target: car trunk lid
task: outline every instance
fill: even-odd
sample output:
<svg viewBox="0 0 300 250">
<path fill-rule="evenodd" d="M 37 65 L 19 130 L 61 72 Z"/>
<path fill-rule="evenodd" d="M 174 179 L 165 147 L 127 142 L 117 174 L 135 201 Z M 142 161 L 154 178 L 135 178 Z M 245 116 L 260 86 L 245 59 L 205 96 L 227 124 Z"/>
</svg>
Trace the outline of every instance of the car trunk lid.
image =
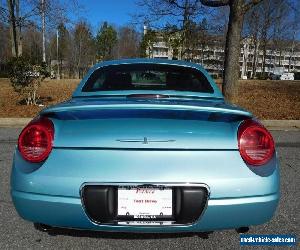
<svg viewBox="0 0 300 250">
<path fill-rule="evenodd" d="M 236 107 L 223 103 L 225 102 L 208 100 L 198 102 L 172 101 L 158 100 L 154 101 L 138 100 L 122 102 L 117 100 L 111 101 L 104 100 L 90 101 L 82 100 L 74 102 L 73 101 L 44 110 L 42 114 L 50 117 L 54 121 L 55 127 L 55 134 L 54 147 L 61 148 L 86 148 L 110 149 L 169 150 L 233 150 L 237 149 L 237 127 L 241 120 L 251 117 L 251 114 Z"/>
</svg>

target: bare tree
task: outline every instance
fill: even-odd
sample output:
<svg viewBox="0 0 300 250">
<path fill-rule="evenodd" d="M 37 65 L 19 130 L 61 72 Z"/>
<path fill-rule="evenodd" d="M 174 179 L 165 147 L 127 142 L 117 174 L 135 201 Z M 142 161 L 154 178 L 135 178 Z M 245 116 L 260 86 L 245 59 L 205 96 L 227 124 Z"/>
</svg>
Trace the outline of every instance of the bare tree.
<svg viewBox="0 0 300 250">
<path fill-rule="evenodd" d="M 258 58 L 258 54 L 260 43 L 259 38 L 260 38 L 261 18 L 261 13 L 254 7 L 253 9 L 248 12 L 245 19 L 246 33 L 246 38 L 248 38 L 251 46 L 250 51 L 251 49 L 253 53 L 252 62 L 252 72 L 251 77 L 252 79 L 256 77 L 257 64 Z M 255 7 L 259 7 L 261 6 L 257 6 Z"/>
<path fill-rule="evenodd" d="M 118 39 L 116 47 L 116 58 L 131 58 L 138 57 L 139 55 L 139 49 L 140 37 L 138 33 L 133 27 L 128 26 L 124 26 L 118 29 Z"/>
<path fill-rule="evenodd" d="M 18 52 L 18 56 L 21 56 L 22 54 L 22 45 L 23 47 L 22 40 L 22 27 L 20 13 L 20 0 L 15 0 L 16 12 L 17 28 L 17 40 Z"/>
<path fill-rule="evenodd" d="M 23 56 L 27 58 L 30 62 L 31 63 L 35 65 L 39 65 L 42 61 L 42 37 L 39 28 L 35 25 L 30 25 L 32 26 L 24 27 L 22 34 L 23 40 Z"/>
<path fill-rule="evenodd" d="M 300 26 L 299 21 L 300 23 L 299 12 L 300 2 L 298 2 L 298 6 L 293 6 L 291 7 L 293 12 L 293 14 L 291 22 L 292 33 L 291 40 L 290 51 L 289 62 L 289 66 L 288 70 L 290 73 L 293 69 L 291 67 L 292 61 L 294 61 L 294 55 L 296 44 L 297 37 L 299 36 L 299 28 Z"/>
<path fill-rule="evenodd" d="M 10 33 L 12 53 L 12 57 L 17 57 L 22 55 L 22 49 L 23 45 L 22 40 L 22 28 L 26 26 L 31 26 L 32 22 L 31 18 L 35 17 L 38 14 L 37 9 L 33 2 L 29 2 L 23 1 L 23 5 L 28 5 L 26 11 L 23 12 L 21 16 L 21 0 L 6 0 L 6 7 L 1 7 L 2 16 L 1 14 L 2 19 L 8 23 L 10 27 Z"/>
<path fill-rule="evenodd" d="M 274 66 L 278 63 L 278 66 L 282 66 L 283 62 L 281 61 L 285 58 L 283 58 L 283 53 L 286 47 L 287 42 L 291 40 L 292 35 L 294 31 L 291 28 L 291 20 L 289 20 L 288 16 L 290 12 L 290 9 L 285 0 L 273 0 L 273 5 L 277 7 L 274 10 L 273 24 L 272 27 L 273 31 L 272 36 L 272 50 L 274 54 L 274 58 L 273 62 Z M 275 56 L 278 52 L 279 56 Z M 278 57 L 278 62 L 277 60 Z"/>
<path fill-rule="evenodd" d="M 191 42 L 192 46 L 191 47 L 192 56 L 191 54 L 191 60 L 192 62 L 194 57 L 198 59 L 200 57 L 201 64 L 203 65 L 206 58 L 207 54 L 205 50 L 209 43 L 211 43 L 211 37 L 209 33 L 209 26 L 206 18 L 204 18 L 199 24 L 194 26 L 194 32 L 191 32 L 189 35 Z"/>
<path fill-rule="evenodd" d="M 79 78 L 83 76 L 86 72 L 89 66 L 90 67 L 95 61 L 95 44 L 92 35 L 91 29 L 87 23 L 83 21 L 80 21 L 80 22 L 76 24 L 74 31 L 73 38 L 72 52 L 74 56 L 73 60 L 74 60 L 77 78 Z"/>
<path fill-rule="evenodd" d="M 45 30 L 46 28 L 45 13 L 46 4 L 45 6 L 45 0 L 41 0 L 41 9 L 40 14 L 41 12 L 42 26 L 42 41 L 43 57 L 43 62 L 46 62 L 46 47 Z"/>
<path fill-rule="evenodd" d="M 3 20 L 8 22 L 10 26 L 12 54 L 14 57 L 22 55 L 22 46 L 23 48 L 22 39 L 22 29 L 33 25 L 37 25 L 36 19 L 39 15 L 41 18 L 41 24 L 40 28 L 42 32 L 42 44 L 43 52 L 41 60 L 46 63 L 46 27 L 47 25 L 46 20 L 48 20 L 48 24 L 53 23 L 55 28 L 61 21 L 65 19 L 66 7 L 62 4 L 60 0 L 23 0 L 25 1 L 17 0 L 6 0 L 6 7 L 1 7 L 1 17 Z"/>
<path fill-rule="evenodd" d="M 262 53 L 262 75 L 265 75 L 266 69 L 265 71 L 266 66 L 266 62 L 267 48 L 270 38 L 270 34 L 269 33 L 272 23 L 272 15 L 273 9 L 271 6 L 271 1 L 273 0 L 264 0 L 261 6 L 260 7 L 262 13 L 262 19 L 261 34 L 260 38 Z"/>
<path fill-rule="evenodd" d="M 18 33 L 17 29 L 16 10 L 16 2 L 12 0 L 7 0 L 7 4 L 9 15 L 10 32 L 11 40 L 12 55 L 13 57 L 17 57 L 19 55 L 18 50 L 17 31 Z"/>
<path fill-rule="evenodd" d="M 169 34 L 166 36 L 175 36 L 177 45 L 178 43 L 178 48 L 175 49 L 179 52 L 178 58 L 189 58 L 190 49 L 191 45 L 191 36 L 189 35 L 193 33 L 195 19 L 201 15 L 204 10 L 201 5 L 199 0 L 139 0 L 138 5 L 141 9 L 145 9 L 145 13 L 141 13 L 138 17 L 145 23 L 151 23 L 154 28 L 158 21 L 163 20 L 167 23 L 166 28 L 164 26 L 164 32 Z"/>
<path fill-rule="evenodd" d="M 65 6 L 67 4 L 60 0 L 33 0 L 33 4 L 38 10 L 38 14 L 40 17 L 41 22 L 40 23 L 40 27 L 42 35 L 42 51 L 43 49 L 42 57 L 42 61 L 46 63 L 46 29 L 50 29 L 51 28 L 55 29 L 60 25 L 58 24 L 63 23 L 67 21 L 66 15 L 67 11 L 67 9 L 72 7 Z"/>
<path fill-rule="evenodd" d="M 261 2 L 262 0 L 204 0 L 200 0 L 202 4 L 211 7 L 229 6 L 230 11 L 229 15 L 228 28 L 226 38 L 225 52 L 224 71 L 224 76 L 222 89 L 223 93 L 227 99 L 232 101 L 237 92 L 237 85 L 239 77 L 240 71 L 239 59 L 241 47 L 240 46 L 242 28 L 243 28 L 244 17 L 247 11 L 248 11 L 254 6 Z"/>
<path fill-rule="evenodd" d="M 0 21 L 0 47 L 1 45 L 0 52 L 0 66 L 1 66 L 5 67 L 5 63 L 10 59 L 11 55 L 10 43 L 9 36 L 9 29 L 8 25 Z M 5 71 L 5 68 L 3 68 L 3 71 Z"/>
<path fill-rule="evenodd" d="M 254 44 L 256 40 L 259 45 L 260 51 L 262 51 L 261 72 L 262 72 L 261 76 L 266 78 L 266 67 L 269 67 L 268 71 L 273 67 L 281 65 L 283 57 L 283 51 L 290 51 L 290 62 L 291 62 L 293 51 L 293 41 L 297 34 L 299 19 L 299 14 L 297 9 L 290 5 L 289 1 L 283 0 L 263 0 L 261 4 L 252 9 L 248 14 L 246 20 L 246 26 L 251 30 L 245 35 L 251 36 Z M 271 57 L 266 55 L 268 49 L 274 55 Z M 255 73 L 256 68 L 253 64 L 253 73 Z"/>
</svg>

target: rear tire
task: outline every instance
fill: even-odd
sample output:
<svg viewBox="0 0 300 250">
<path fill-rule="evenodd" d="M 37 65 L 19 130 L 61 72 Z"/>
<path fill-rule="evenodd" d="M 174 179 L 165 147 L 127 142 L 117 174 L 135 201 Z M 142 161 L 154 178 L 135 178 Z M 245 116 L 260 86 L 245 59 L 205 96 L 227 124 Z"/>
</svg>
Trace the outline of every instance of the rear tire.
<svg viewBox="0 0 300 250">
<path fill-rule="evenodd" d="M 53 228 L 51 226 L 40 223 L 34 223 L 34 227 L 35 229 L 40 231 L 43 232 L 49 232 L 53 230 Z"/>
<path fill-rule="evenodd" d="M 200 237 L 202 239 L 208 239 L 210 234 L 214 233 L 212 232 L 214 231 L 209 231 L 207 232 L 200 232 L 197 234 L 199 238 Z"/>
<path fill-rule="evenodd" d="M 247 233 L 249 231 L 249 227 L 239 227 L 241 228 L 237 228 L 236 231 L 237 233 L 242 234 Z"/>
</svg>

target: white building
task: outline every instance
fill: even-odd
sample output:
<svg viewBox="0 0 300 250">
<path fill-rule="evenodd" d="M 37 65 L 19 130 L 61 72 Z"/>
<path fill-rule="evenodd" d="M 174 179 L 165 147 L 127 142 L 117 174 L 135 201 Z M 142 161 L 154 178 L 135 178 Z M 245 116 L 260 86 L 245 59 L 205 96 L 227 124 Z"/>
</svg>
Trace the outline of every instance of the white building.
<svg viewBox="0 0 300 250">
<path fill-rule="evenodd" d="M 288 48 L 284 51 L 279 52 L 268 48 L 266 52 L 265 69 L 266 74 L 275 73 L 279 68 L 284 72 L 300 72 L 300 49 L 298 45 L 298 50 L 294 48 Z M 211 41 L 210 44 L 200 49 L 198 55 L 194 56 L 193 57 L 192 61 L 201 64 L 211 74 L 216 77 L 221 77 L 223 71 L 224 49 L 224 41 L 217 37 Z M 240 67 L 241 77 L 244 78 L 248 77 L 248 78 L 252 77 L 253 72 L 253 64 L 257 65 L 255 66 L 256 75 L 263 73 L 263 51 L 259 49 L 256 52 L 256 57 L 254 57 L 254 47 L 251 43 L 251 39 L 248 38 L 243 40 L 241 44 Z M 173 57 L 173 48 L 169 46 L 164 40 L 163 37 L 158 37 L 156 42 L 152 46 L 151 52 L 147 51 L 149 58 L 174 59 L 182 59 Z"/>
</svg>

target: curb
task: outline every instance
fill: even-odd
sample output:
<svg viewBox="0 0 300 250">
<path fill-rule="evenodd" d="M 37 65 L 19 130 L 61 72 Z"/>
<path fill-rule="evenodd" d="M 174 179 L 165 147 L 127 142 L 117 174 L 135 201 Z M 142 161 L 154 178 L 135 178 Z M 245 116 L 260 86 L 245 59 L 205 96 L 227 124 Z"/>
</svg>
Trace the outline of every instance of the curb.
<svg viewBox="0 0 300 250">
<path fill-rule="evenodd" d="M 266 127 L 271 130 L 300 130 L 300 120 L 261 120 L 262 124 Z M 32 118 L 0 118 L 0 127 L 20 128 L 22 128 L 29 123 Z"/>
<path fill-rule="evenodd" d="M 32 119 L 33 118 L 0 118 L 0 127 L 4 127 L 17 128 L 22 128 L 29 123 Z"/>
<path fill-rule="evenodd" d="M 262 124 L 267 128 L 270 130 L 300 130 L 300 120 L 261 120 Z"/>
</svg>

